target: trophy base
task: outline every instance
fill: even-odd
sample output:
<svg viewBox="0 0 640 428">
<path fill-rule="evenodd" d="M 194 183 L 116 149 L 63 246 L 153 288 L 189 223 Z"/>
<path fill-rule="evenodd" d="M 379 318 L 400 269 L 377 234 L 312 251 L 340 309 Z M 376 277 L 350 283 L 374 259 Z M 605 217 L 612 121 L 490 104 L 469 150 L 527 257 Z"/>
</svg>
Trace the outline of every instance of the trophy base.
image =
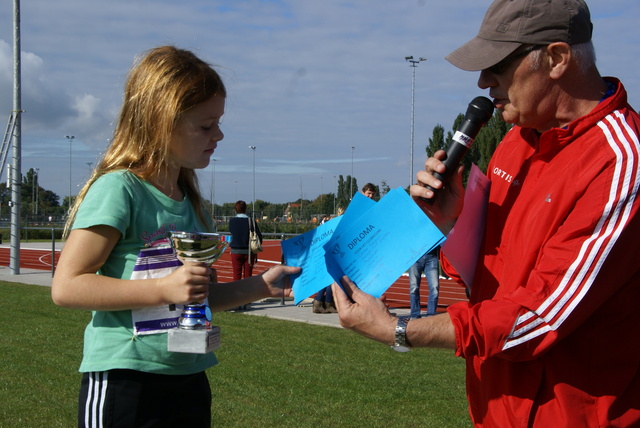
<svg viewBox="0 0 640 428">
<path fill-rule="evenodd" d="M 170 352 L 191 353 L 204 354 L 217 350 L 220 346 L 220 326 L 213 326 L 209 329 L 191 330 L 187 330 L 176 328 L 169 330 L 168 335 L 168 343 L 167 350 Z"/>
</svg>

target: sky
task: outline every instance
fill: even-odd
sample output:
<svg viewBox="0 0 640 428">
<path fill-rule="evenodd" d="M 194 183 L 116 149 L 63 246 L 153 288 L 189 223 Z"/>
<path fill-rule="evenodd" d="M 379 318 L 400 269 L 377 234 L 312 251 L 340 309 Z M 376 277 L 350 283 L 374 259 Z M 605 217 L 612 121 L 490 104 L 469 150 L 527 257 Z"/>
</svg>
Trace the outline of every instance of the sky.
<svg viewBox="0 0 640 428">
<path fill-rule="evenodd" d="M 135 58 L 151 47 L 173 45 L 190 50 L 215 67 L 221 75 L 229 92 L 222 126 L 225 138 L 219 143 L 210 166 L 199 172 L 201 191 L 217 204 L 243 199 L 249 202 L 254 198 L 276 203 L 315 198 L 321 193 L 336 192 L 338 176 L 353 175 L 361 188 L 367 181 L 379 185 L 384 181 L 392 188 L 408 186 L 411 180 L 412 75 L 415 71 L 413 161 L 414 175 L 425 162 L 425 148 L 436 124 L 448 130 L 474 97 L 489 94 L 477 87 L 478 73 L 458 70 L 443 57 L 476 35 L 490 1 L 378 0 L 192 0 L 181 2 L 161 0 L 28 0 L 21 3 L 22 96 L 22 173 L 37 167 L 41 186 L 61 196 L 76 195 L 109 142 L 121 103 L 124 79 Z M 629 92 L 630 104 L 640 109 L 640 2 L 636 0 L 590 0 L 589 5 L 594 25 L 594 40 L 600 73 L 620 78 Z M 13 105 L 13 0 L 0 0 L 0 106 L 5 127 Z M 427 58 L 414 69 L 404 58 L 408 56 Z M 253 168 L 255 155 L 255 188 Z"/>
</svg>

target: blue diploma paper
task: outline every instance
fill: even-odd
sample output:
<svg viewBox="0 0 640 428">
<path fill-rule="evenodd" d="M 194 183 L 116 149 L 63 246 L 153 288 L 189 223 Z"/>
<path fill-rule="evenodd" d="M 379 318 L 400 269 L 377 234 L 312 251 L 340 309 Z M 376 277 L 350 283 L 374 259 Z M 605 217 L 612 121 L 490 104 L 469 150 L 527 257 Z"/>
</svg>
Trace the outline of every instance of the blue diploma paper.
<svg viewBox="0 0 640 428">
<path fill-rule="evenodd" d="M 296 304 L 334 282 L 339 282 L 342 275 L 347 275 L 365 292 L 379 297 L 422 255 L 444 242 L 445 238 L 403 189 L 399 188 L 390 192 L 377 203 L 359 193 L 355 195 L 344 215 L 336 218 L 306 233 L 282 242 L 282 250 L 286 265 L 302 267 L 302 272 L 291 276 Z"/>
<path fill-rule="evenodd" d="M 300 273 L 291 276 L 294 294 L 294 303 L 296 304 L 334 282 L 332 277 L 326 269 L 323 245 L 338 231 L 342 219 L 352 215 L 358 217 L 370 207 L 377 203 L 361 194 L 357 193 L 349 205 L 344 215 L 335 218 L 310 231 L 281 242 L 281 246 L 285 262 L 288 266 L 298 266 L 302 268 Z"/>
<path fill-rule="evenodd" d="M 445 238 L 442 234 L 401 187 L 390 192 L 374 206 L 359 217 L 346 217 L 341 220 L 340 228 L 342 232 L 333 236 L 324 246 L 327 269 L 334 281 L 340 284 L 341 276 L 346 275 L 362 290 L 376 297 L 380 297 L 403 273 L 425 253 L 442 244 Z"/>
</svg>

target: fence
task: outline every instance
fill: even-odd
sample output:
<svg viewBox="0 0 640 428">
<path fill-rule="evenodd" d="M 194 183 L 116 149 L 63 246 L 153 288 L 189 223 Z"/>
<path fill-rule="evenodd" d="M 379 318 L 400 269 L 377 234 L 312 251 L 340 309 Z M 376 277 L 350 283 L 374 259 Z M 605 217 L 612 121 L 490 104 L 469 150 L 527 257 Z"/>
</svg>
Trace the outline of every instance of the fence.
<svg viewBox="0 0 640 428">
<path fill-rule="evenodd" d="M 58 235 L 62 232 L 61 228 L 26 228 L 22 232 L 32 237 L 36 235 L 41 236 L 46 231 L 49 235 L 51 243 L 50 251 L 45 249 L 26 251 L 21 250 L 20 267 L 44 270 L 51 270 L 52 276 L 55 272 L 56 262 L 60 252 L 58 247 L 62 246 Z M 267 240 L 264 253 L 260 253 L 260 261 L 257 267 L 260 271 L 267 268 L 271 265 L 283 262 L 280 246 L 277 242 L 297 235 L 290 233 L 263 233 L 263 237 Z M 389 288 L 385 293 L 386 301 L 393 307 L 409 307 L 409 281 L 407 275 L 402 275 Z M 449 279 L 440 278 L 440 284 L 439 309 L 442 309 L 454 303 L 467 300 L 464 288 Z M 223 263 L 217 264 L 216 269 L 229 270 L 227 277 L 232 278 L 229 252 L 225 252 L 222 259 Z M 0 248 L 0 265 L 9 265 L 9 248 L 4 246 Z M 421 297 L 421 304 L 426 307 L 427 292 L 422 292 Z M 220 234 L 229 235 L 223 232 Z M 272 244 L 268 245 L 270 240 Z"/>
</svg>

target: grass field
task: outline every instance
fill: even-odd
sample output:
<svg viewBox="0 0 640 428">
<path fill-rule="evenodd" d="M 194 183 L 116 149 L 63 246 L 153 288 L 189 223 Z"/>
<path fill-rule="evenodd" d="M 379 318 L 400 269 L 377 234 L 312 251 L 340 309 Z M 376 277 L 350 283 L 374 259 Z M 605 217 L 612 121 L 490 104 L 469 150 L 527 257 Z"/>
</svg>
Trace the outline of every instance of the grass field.
<svg viewBox="0 0 640 428">
<path fill-rule="evenodd" d="M 214 324 L 222 326 L 222 348 L 215 353 L 221 363 L 208 371 L 213 393 L 212 427 L 470 427 L 464 391 L 464 362 L 446 350 L 416 350 L 402 354 L 345 330 L 233 313 L 214 314 Z M 59 308 L 51 304 L 49 288 L 0 281 L 0 294 L 3 298 L 4 307 L 0 314 L 2 353 L 0 360 L 0 427 L 75 427 L 76 399 L 80 376 L 77 371 L 81 359 L 83 331 L 90 313 Z"/>
</svg>

